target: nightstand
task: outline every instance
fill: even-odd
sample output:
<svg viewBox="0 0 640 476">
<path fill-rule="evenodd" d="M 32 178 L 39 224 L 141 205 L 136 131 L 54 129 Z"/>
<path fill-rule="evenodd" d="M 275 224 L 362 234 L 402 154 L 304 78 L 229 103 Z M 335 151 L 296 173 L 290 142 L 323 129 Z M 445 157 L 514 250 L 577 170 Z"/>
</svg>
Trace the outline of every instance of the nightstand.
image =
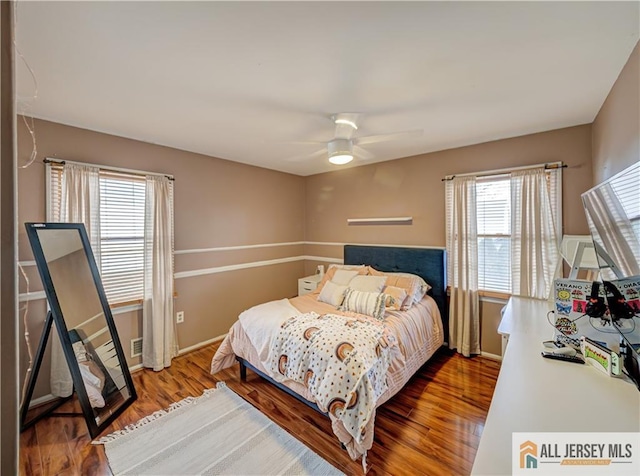
<svg viewBox="0 0 640 476">
<path fill-rule="evenodd" d="M 322 279 L 322 275 L 318 274 L 313 275 L 301 278 L 298 281 L 298 295 L 301 296 L 309 293 L 315 290 L 319 284 Z"/>
</svg>

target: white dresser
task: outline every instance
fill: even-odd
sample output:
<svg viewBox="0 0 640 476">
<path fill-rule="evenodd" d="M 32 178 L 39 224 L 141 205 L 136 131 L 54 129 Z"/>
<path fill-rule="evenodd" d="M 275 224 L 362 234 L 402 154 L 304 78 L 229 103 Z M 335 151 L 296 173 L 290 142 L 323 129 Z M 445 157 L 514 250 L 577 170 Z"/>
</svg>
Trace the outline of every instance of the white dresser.
<svg viewBox="0 0 640 476">
<path fill-rule="evenodd" d="M 546 314 L 552 307 L 549 302 L 522 298 L 510 298 L 498 330 L 500 334 L 509 336 L 494 394 L 472 470 L 472 475 L 507 475 L 512 473 L 511 444 L 512 432 L 640 432 L 640 393 L 632 383 L 609 377 L 589 366 L 541 358 L 541 341 L 553 339 L 553 329 L 547 321 Z"/>
<path fill-rule="evenodd" d="M 298 281 L 298 295 L 301 296 L 309 293 L 314 291 L 317 287 L 322 279 L 322 275 L 318 274 L 313 275 L 301 278 Z"/>
</svg>

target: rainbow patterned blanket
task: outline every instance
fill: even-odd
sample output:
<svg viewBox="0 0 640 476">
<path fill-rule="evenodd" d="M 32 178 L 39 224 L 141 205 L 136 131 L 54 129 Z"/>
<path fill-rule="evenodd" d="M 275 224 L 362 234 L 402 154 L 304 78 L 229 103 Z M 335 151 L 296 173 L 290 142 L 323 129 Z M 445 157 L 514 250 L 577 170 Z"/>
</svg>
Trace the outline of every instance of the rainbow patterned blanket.
<svg viewBox="0 0 640 476">
<path fill-rule="evenodd" d="M 319 314 L 312 312 L 288 318 L 281 326 L 269 354 L 269 367 L 278 380 L 290 379 L 305 385 L 313 396 L 319 408 L 341 422 L 352 437 L 358 442 L 362 442 L 369 421 L 374 412 L 377 400 L 387 388 L 386 376 L 389 366 L 391 348 L 398 348 L 395 340 L 381 321 L 364 317 L 349 317 L 333 314 Z"/>
</svg>

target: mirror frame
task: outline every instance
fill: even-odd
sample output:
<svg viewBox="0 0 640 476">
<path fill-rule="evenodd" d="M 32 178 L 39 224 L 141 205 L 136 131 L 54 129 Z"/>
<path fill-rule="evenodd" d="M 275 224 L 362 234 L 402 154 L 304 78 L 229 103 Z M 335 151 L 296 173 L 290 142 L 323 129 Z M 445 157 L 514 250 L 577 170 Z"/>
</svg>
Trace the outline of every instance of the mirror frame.
<svg viewBox="0 0 640 476">
<path fill-rule="evenodd" d="M 80 223 L 25 223 L 27 233 L 49 305 L 52 318 L 56 325 L 64 353 L 72 378 L 74 390 L 77 394 L 88 429 L 92 439 L 96 437 L 138 398 L 120 341 L 115 324 L 102 283 L 97 265 L 91 248 L 84 224 Z M 49 270 L 48 264 L 45 258 L 38 231 L 47 229 L 56 230 L 76 230 L 79 234 L 98 295 L 128 391 L 130 395 L 126 400 L 99 424 L 96 423 L 96 417 L 87 394 L 78 363 L 75 356 L 64 317 Z M 31 398 L 28 394 L 24 400 L 21 414 L 26 415 Z M 34 384 L 38 374 L 37 366 L 29 377 L 29 387 Z M 37 350 L 44 352 L 45 343 Z M 46 327 L 42 335 L 47 332 Z M 20 424 L 24 427 L 24 421 Z M 39 355 L 36 359 L 43 357 Z"/>
</svg>

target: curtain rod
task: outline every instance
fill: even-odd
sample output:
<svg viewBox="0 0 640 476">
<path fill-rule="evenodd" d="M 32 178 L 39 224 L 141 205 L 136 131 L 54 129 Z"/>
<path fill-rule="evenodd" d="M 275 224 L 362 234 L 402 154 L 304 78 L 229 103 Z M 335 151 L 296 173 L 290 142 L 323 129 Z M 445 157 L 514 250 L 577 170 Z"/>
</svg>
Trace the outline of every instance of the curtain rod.
<svg viewBox="0 0 640 476">
<path fill-rule="evenodd" d="M 480 173 L 469 173 L 453 175 L 448 175 L 440 181 L 448 181 L 452 180 L 456 177 L 474 176 L 478 177 L 482 177 L 494 175 L 506 174 L 515 171 L 533 169 L 543 167 L 546 169 L 552 169 L 565 168 L 569 167 L 561 162 L 554 162 L 552 163 L 540 164 L 528 166 L 515 167 L 511 168 L 507 168 L 484 171 Z"/>
<path fill-rule="evenodd" d="M 43 159 L 43 163 L 47 163 L 58 164 L 63 165 L 67 163 L 71 164 L 93 166 L 103 170 L 118 172 L 124 172 L 129 173 L 135 175 L 143 176 L 150 175 L 159 176 L 163 176 L 167 178 L 172 181 L 175 181 L 175 179 L 172 175 L 154 172 L 151 172 L 139 170 L 105 166 L 94 164 L 51 158 L 47 158 Z"/>
</svg>

